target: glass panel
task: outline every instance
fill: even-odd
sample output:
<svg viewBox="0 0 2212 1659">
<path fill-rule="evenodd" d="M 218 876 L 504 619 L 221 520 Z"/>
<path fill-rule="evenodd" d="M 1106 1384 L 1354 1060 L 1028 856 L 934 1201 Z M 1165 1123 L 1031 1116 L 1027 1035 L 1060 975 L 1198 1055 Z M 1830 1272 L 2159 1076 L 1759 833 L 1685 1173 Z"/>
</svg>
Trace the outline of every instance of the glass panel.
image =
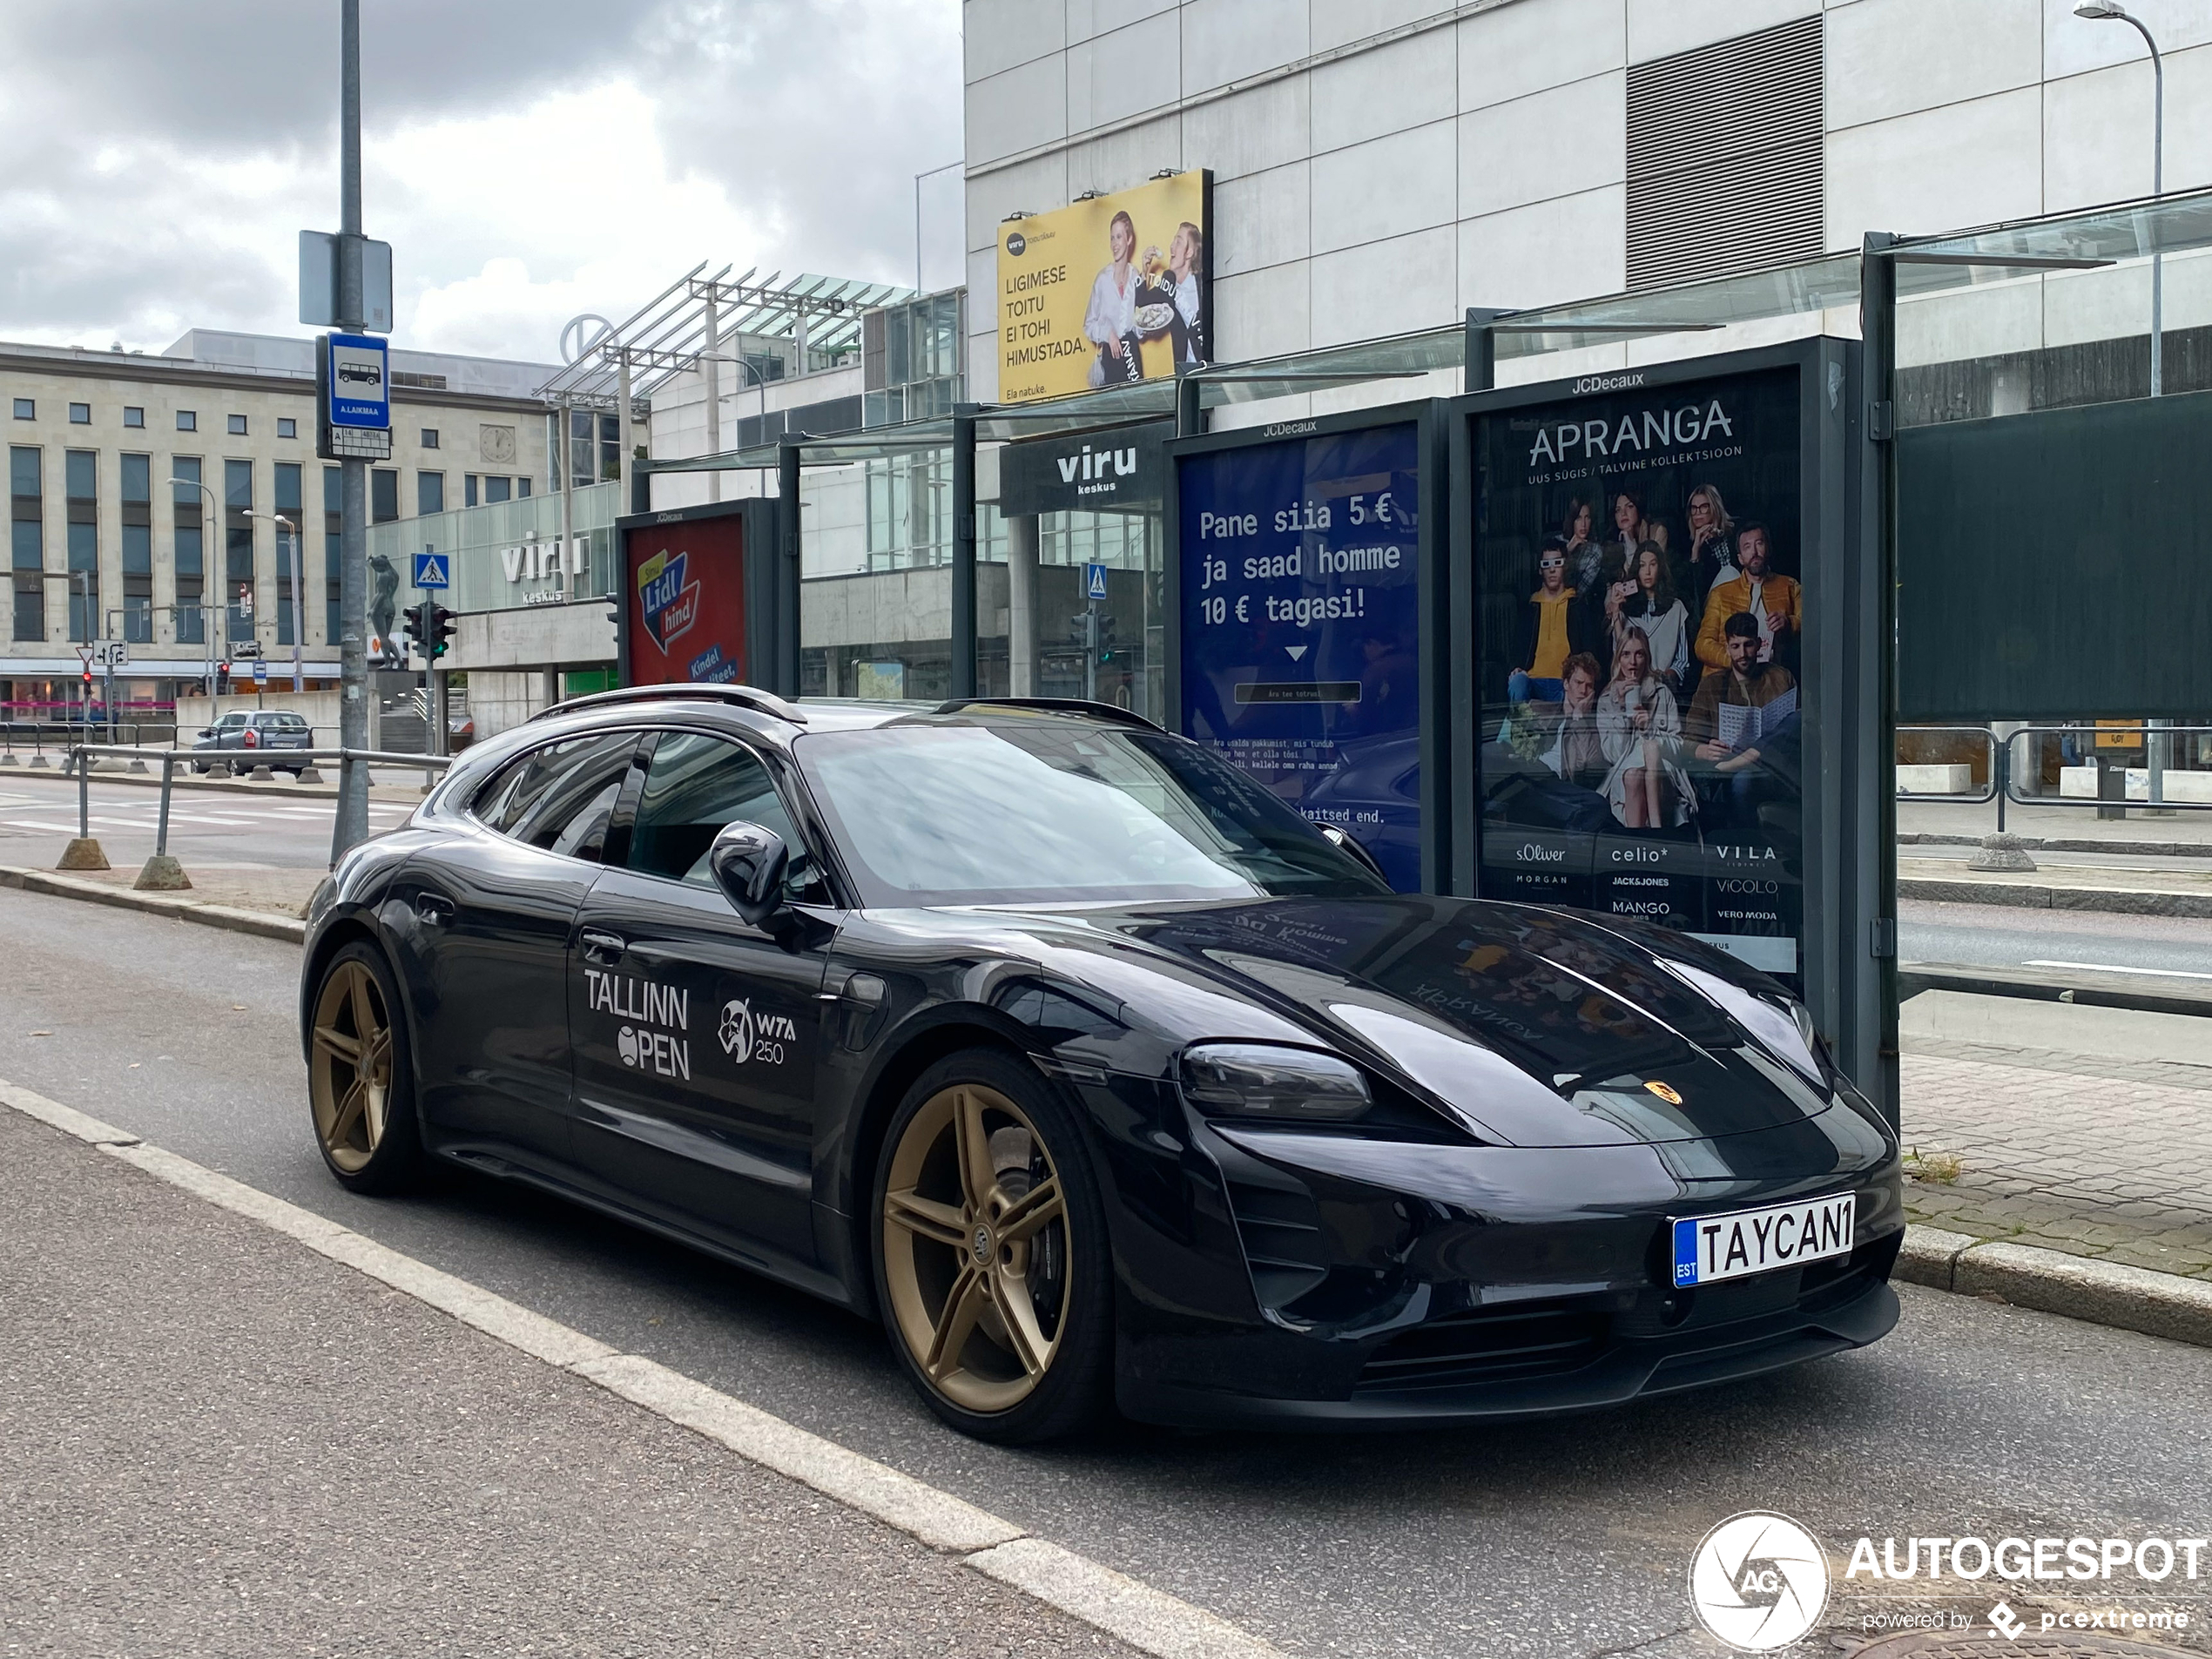
<svg viewBox="0 0 2212 1659">
<path fill-rule="evenodd" d="M 280 462 L 274 468 L 274 510 L 296 517 L 302 509 L 302 466 L 296 462 Z"/>
<path fill-rule="evenodd" d="M 125 454 L 120 456 L 120 480 L 121 501 L 126 504 L 151 503 L 151 455 Z"/>
<path fill-rule="evenodd" d="M 706 855 L 717 833 L 728 824 L 741 821 L 758 824 L 782 838 L 792 863 L 791 890 L 810 886 L 808 855 L 761 760 L 738 744 L 702 735 L 663 733 L 657 741 L 637 810 L 628 856 L 628 868 L 639 873 L 698 885 L 713 885 Z"/>
<path fill-rule="evenodd" d="M 11 493 L 17 497 L 39 497 L 43 492 L 41 469 L 41 450 L 32 447 L 10 447 Z"/>
</svg>

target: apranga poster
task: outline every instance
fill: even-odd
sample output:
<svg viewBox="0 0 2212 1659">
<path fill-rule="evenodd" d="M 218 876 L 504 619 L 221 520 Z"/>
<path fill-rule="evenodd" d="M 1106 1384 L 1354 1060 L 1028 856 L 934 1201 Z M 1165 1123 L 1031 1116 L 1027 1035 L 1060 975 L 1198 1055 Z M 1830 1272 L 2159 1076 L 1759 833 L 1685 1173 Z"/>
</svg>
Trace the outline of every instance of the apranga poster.
<svg viewBox="0 0 2212 1659">
<path fill-rule="evenodd" d="M 1155 379 L 1171 379 L 1179 365 L 1192 367 L 1211 361 L 1211 173 L 1197 169 L 1009 222 L 1000 227 L 998 316 L 1001 354 L 998 401 L 1020 402 Z"/>
</svg>

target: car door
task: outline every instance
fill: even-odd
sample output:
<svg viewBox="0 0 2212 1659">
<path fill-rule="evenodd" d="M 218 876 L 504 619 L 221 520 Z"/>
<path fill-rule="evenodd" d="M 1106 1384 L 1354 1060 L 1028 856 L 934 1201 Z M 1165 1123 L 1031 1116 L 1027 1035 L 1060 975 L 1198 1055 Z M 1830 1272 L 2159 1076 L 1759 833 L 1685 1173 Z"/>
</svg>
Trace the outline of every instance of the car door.
<svg viewBox="0 0 2212 1659">
<path fill-rule="evenodd" d="M 577 918 L 579 970 L 570 984 L 579 1162 L 635 1206 L 743 1254 L 767 1251 L 802 1264 L 814 1260 L 812 1216 L 814 1077 L 821 988 L 833 927 L 819 923 L 777 936 L 742 922 L 705 864 L 714 835 L 731 821 L 759 822 L 783 837 L 794 861 L 786 892 L 800 900 L 826 896 L 816 866 L 761 755 L 728 737 L 666 730 L 652 738 L 633 813 Z"/>
<path fill-rule="evenodd" d="M 579 907 L 599 870 L 606 834 L 639 737 L 627 731 L 570 738 L 526 752 L 501 770 L 470 802 L 462 827 L 403 867 L 393 894 L 412 920 L 415 948 L 410 961 L 422 1113 L 434 1141 L 452 1152 L 565 1170 L 571 1159 L 567 998 L 573 934 Z"/>
</svg>

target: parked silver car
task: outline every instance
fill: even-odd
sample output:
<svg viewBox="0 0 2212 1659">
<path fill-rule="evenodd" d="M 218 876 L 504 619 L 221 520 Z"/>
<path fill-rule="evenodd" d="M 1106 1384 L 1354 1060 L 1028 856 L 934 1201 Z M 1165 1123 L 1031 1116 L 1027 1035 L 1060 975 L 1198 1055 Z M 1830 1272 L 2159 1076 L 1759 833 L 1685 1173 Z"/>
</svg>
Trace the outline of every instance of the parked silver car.
<svg viewBox="0 0 2212 1659">
<path fill-rule="evenodd" d="M 243 765 L 265 764 L 298 775 L 309 762 L 279 759 L 281 752 L 312 749 L 314 745 L 313 729 L 303 715 L 294 712 L 273 711 L 233 711 L 223 715 L 214 725 L 202 729 L 192 746 L 194 772 L 209 772 L 215 757 L 196 758 L 211 751 L 244 751 Z"/>
</svg>

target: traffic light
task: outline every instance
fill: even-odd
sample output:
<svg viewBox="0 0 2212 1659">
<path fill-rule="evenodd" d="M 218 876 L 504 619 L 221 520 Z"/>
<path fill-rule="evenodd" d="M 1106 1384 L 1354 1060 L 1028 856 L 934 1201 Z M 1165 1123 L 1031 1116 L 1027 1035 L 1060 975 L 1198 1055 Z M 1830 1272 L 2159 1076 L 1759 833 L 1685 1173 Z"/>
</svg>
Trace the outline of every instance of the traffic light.
<svg viewBox="0 0 2212 1659">
<path fill-rule="evenodd" d="M 402 662 L 409 660 L 418 653 L 423 654 L 428 661 L 427 632 L 422 618 L 431 602 L 425 598 L 419 605 L 408 608 L 403 613 L 403 628 Z"/>
<path fill-rule="evenodd" d="M 450 650 L 450 642 L 457 629 L 456 614 L 445 607 L 428 604 L 429 627 L 427 631 L 428 658 L 434 662 Z"/>
<path fill-rule="evenodd" d="M 219 695 L 228 693 L 231 670 L 231 664 L 226 660 L 219 663 L 217 669 L 217 691 Z"/>
<path fill-rule="evenodd" d="M 1098 662 L 1102 666 L 1111 664 L 1116 658 L 1117 646 L 1116 621 L 1111 615 L 1099 617 L 1096 631 L 1096 644 Z"/>
</svg>

